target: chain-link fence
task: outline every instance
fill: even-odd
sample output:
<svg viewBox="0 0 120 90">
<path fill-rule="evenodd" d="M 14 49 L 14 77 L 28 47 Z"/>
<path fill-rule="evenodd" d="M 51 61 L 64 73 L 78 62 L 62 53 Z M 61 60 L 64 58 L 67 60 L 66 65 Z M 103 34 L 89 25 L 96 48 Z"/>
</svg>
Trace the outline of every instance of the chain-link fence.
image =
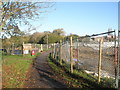
<svg viewBox="0 0 120 90">
<path fill-rule="evenodd" d="M 58 44 L 54 45 L 53 53 L 54 57 L 58 59 L 62 58 L 63 61 L 68 64 L 71 64 L 71 60 L 72 58 L 72 63 L 75 69 L 80 70 L 78 69 L 83 69 L 85 72 L 90 74 L 94 76 L 96 76 L 102 78 L 111 78 L 113 82 L 112 83 L 114 87 L 116 83 L 115 83 L 117 72 L 118 74 L 117 68 L 118 62 L 116 62 L 118 58 L 117 57 L 117 52 L 119 53 L 120 50 L 119 50 L 116 33 L 115 31 L 110 31 L 108 32 L 107 32 L 99 34 L 95 34 L 90 36 L 86 36 L 78 38 L 76 38 L 72 39 L 72 45 L 70 45 L 70 41 L 63 42 L 61 47 L 60 44 Z M 62 48 L 62 50 L 59 49 Z M 118 50 L 117 48 L 118 46 Z M 120 56 L 119 54 L 118 56 Z M 63 54 L 60 54 L 61 53 Z"/>
<path fill-rule="evenodd" d="M 99 65 L 98 64 L 100 57 L 100 49 L 102 50 L 101 55 L 102 55 L 101 58 L 101 71 L 100 73 L 101 77 L 115 78 L 115 72 L 114 68 L 115 70 L 114 63 L 115 65 L 114 60 L 114 55 L 115 55 L 114 51 L 115 43 L 115 39 L 114 32 L 110 32 L 108 36 L 108 33 L 106 33 L 99 35 L 95 35 L 97 36 L 93 35 L 92 37 L 86 36 L 88 37 L 79 38 L 79 42 L 76 42 L 74 39 L 73 46 L 73 60 L 79 64 L 76 64 L 78 69 L 80 68 L 84 69 L 87 73 L 92 73 L 97 76 L 98 76 L 98 69 Z M 103 39 L 101 46 L 101 49 L 100 46 L 100 40 Z"/>
<path fill-rule="evenodd" d="M 117 42 L 118 40 L 117 53 L 117 58 L 116 63 L 117 61 L 116 66 L 116 73 L 117 71 L 116 76 L 116 88 L 118 88 L 119 87 L 120 89 L 120 29 L 118 32 L 118 36 L 117 40 L 118 38 Z"/>
</svg>

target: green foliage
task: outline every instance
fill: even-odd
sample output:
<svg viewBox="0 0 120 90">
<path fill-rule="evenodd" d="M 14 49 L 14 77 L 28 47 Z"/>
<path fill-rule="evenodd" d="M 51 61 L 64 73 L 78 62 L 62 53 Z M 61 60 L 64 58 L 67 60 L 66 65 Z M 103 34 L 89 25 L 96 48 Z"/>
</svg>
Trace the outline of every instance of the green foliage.
<svg viewBox="0 0 120 90">
<path fill-rule="evenodd" d="M 61 29 L 57 29 L 53 30 L 53 34 L 60 35 L 58 36 L 63 35 L 66 33 L 63 31 L 63 28 L 59 28 Z"/>
<path fill-rule="evenodd" d="M 36 32 L 31 35 L 30 36 L 29 43 L 39 43 L 41 39 L 45 36 L 45 33 L 42 33 Z"/>
<path fill-rule="evenodd" d="M 64 38 L 65 31 L 64 33 L 63 29 L 56 29 L 54 30 L 52 31 L 54 32 L 46 31 L 43 32 L 39 33 L 41 32 L 36 32 L 31 35 L 27 36 L 30 38 L 26 39 L 26 42 L 32 43 L 45 44 L 47 43 L 47 34 L 48 36 L 48 43 L 53 43 L 58 42 Z M 14 38 L 13 40 L 16 42 Z M 20 40 L 22 41 L 25 39 L 21 40 L 23 39 Z M 9 38 L 12 39 L 12 38 L 13 37 Z M 15 37 L 18 38 L 19 38 L 20 37 Z M 19 40 L 20 39 L 18 39 L 18 40 Z"/>
<path fill-rule="evenodd" d="M 11 43 L 10 39 L 6 39 L 8 38 L 2 40 L 2 47 L 5 48 L 10 48 L 12 44 Z"/>
<path fill-rule="evenodd" d="M 21 46 L 23 42 L 26 43 L 32 43 L 37 44 L 35 43 L 42 44 L 46 44 L 47 42 L 47 34 L 48 36 L 48 43 L 53 43 L 58 42 L 64 38 L 64 35 L 61 35 L 65 32 L 62 30 L 57 29 L 55 30 L 51 33 L 50 31 L 46 31 L 41 33 L 40 32 L 36 32 L 31 35 L 26 36 L 28 35 L 18 36 L 12 36 L 9 38 L 2 39 L 3 47 L 4 48 L 6 49 L 11 48 L 13 43 L 17 46 L 15 47 L 17 47 Z"/>
<path fill-rule="evenodd" d="M 11 48 L 12 44 L 14 43 L 16 47 L 17 47 L 21 46 L 24 41 L 25 43 L 28 42 L 29 38 L 28 36 L 13 36 L 10 38 L 6 38 L 2 40 L 2 47 L 6 49 Z"/>
<path fill-rule="evenodd" d="M 78 38 L 79 36 L 76 34 L 72 34 L 70 35 L 65 37 L 65 40 L 69 41 L 71 36 L 72 36 L 72 38 L 73 40 Z"/>
<path fill-rule="evenodd" d="M 50 34 L 48 34 L 48 43 L 54 43 L 58 42 L 63 39 L 63 36 L 60 36 L 56 34 L 52 33 Z M 42 43 L 46 44 L 47 42 L 47 35 L 46 35 L 41 39 L 40 43 Z"/>
</svg>

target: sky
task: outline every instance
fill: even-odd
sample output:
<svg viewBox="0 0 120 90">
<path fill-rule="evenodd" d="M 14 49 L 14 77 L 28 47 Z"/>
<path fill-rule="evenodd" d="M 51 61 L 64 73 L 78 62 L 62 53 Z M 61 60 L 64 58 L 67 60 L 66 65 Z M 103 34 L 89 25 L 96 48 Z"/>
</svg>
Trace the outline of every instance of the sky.
<svg viewBox="0 0 120 90">
<path fill-rule="evenodd" d="M 88 35 L 96 34 L 101 33 L 108 31 L 108 28 L 111 28 L 112 30 L 116 29 L 117 31 L 118 27 L 118 3 L 116 2 L 56 2 L 54 6 L 50 11 L 50 12 L 43 14 L 39 20 L 32 22 L 33 27 L 40 26 L 38 27 L 37 27 L 36 31 L 39 32 L 49 31 L 53 31 L 54 29 L 63 28 L 66 33 L 66 35 L 72 34 L 76 34 L 81 36 Z M 21 27 L 21 29 L 25 29 L 25 27 Z M 38 25 L 43 25 L 41 26 Z"/>
</svg>

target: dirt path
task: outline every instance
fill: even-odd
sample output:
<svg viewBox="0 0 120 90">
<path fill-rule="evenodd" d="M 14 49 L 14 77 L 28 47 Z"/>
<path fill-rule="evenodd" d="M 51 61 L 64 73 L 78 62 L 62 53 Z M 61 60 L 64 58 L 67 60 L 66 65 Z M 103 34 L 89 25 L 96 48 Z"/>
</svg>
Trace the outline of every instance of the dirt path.
<svg viewBox="0 0 120 90">
<path fill-rule="evenodd" d="M 59 76 L 56 77 L 55 73 L 53 71 L 49 66 L 47 61 L 47 57 L 50 52 L 49 50 L 48 52 L 44 52 L 39 56 L 35 59 L 34 64 L 30 69 L 30 71 L 28 75 L 27 76 L 28 79 L 26 80 L 25 84 L 25 88 L 66 88 L 66 87 L 62 82 L 59 77 Z"/>
</svg>

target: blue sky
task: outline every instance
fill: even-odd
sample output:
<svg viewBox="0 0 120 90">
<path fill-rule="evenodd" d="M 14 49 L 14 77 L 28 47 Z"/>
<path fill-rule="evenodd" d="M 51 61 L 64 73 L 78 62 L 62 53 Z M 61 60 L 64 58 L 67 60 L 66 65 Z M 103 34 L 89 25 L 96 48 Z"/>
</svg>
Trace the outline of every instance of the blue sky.
<svg viewBox="0 0 120 90">
<path fill-rule="evenodd" d="M 57 10 L 52 10 L 48 13 L 43 14 L 39 20 L 34 22 L 32 22 L 34 26 L 39 26 L 41 24 L 43 25 L 37 28 L 38 33 L 39 32 L 48 31 L 53 31 L 54 29 L 63 28 L 67 35 L 71 33 L 73 34 L 77 34 L 81 36 L 88 34 L 86 35 L 88 35 L 105 32 L 109 29 L 108 28 L 116 29 L 117 31 L 118 27 L 118 3 L 116 2 L 56 2 L 55 6 L 53 7 Z"/>
</svg>

